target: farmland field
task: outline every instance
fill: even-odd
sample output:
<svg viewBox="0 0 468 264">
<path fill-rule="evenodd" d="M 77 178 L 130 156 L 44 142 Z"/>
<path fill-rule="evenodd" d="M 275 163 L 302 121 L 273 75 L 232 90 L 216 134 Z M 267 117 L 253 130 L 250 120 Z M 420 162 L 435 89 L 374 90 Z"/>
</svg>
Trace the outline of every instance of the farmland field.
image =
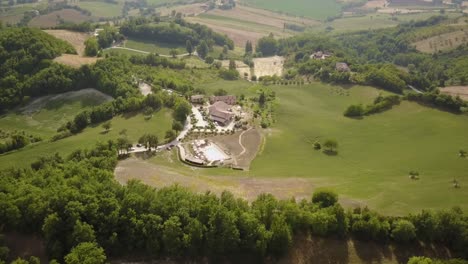
<svg viewBox="0 0 468 264">
<path fill-rule="evenodd" d="M 34 18 L 30 21 L 29 26 L 35 27 L 48 28 L 56 26 L 59 24 L 59 18 L 63 19 L 64 21 L 69 22 L 78 23 L 91 20 L 91 17 L 84 15 L 80 12 L 76 10 L 72 9 L 62 9 L 64 10 L 55 11 L 48 14 L 39 16 Z"/>
<path fill-rule="evenodd" d="M 341 11 L 341 6 L 336 1 L 332 0 L 293 0 L 289 1 L 277 0 L 243 0 L 241 3 L 251 6 L 282 13 L 285 13 L 297 16 L 301 16 L 310 18 L 323 20 L 329 17 L 338 15 Z"/>
<path fill-rule="evenodd" d="M 169 163 L 159 156 L 154 163 L 166 166 L 179 174 L 186 175 L 213 176 L 242 176 L 260 180 L 286 178 L 305 179 L 312 185 L 311 189 L 326 187 L 337 191 L 342 197 L 355 203 L 364 204 L 383 213 L 397 215 L 427 209 L 442 209 L 457 205 L 466 209 L 468 205 L 460 202 L 468 200 L 468 193 L 453 189 L 452 182 L 455 177 L 463 186 L 468 185 L 468 160 L 459 158 L 457 154 L 459 149 L 468 149 L 468 134 L 456 131 L 468 131 L 468 117 L 453 114 L 421 106 L 415 103 L 405 102 L 384 113 L 366 117 L 361 120 L 350 119 L 343 116 L 344 109 L 350 104 L 371 102 L 381 91 L 370 87 L 355 86 L 347 91 L 340 87 L 315 83 L 304 87 L 286 86 L 272 86 L 278 97 L 277 121 L 271 128 L 264 131 L 266 142 L 247 173 L 225 169 L 201 170 L 194 171 L 174 162 Z M 221 87 L 230 93 L 251 95 L 255 93 L 256 88 L 246 83 L 242 85 L 238 82 L 218 82 L 202 86 L 209 92 Z M 313 149 L 313 143 L 317 140 L 322 142 L 329 137 L 337 140 L 339 145 L 339 155 L 329 156 Z M 412 170 L 419 171 L 421 180 L 416 181 L 410 180 L 407 173 Z"/>
<path fill-rule="evenodd" d="M 186 53 L 185 46 L 170 44 L 171 43 L 166 43 L 151 41 L 132 39 L 128 39 L 125 43 L 125 47 L 128 48 L 145 51 L 147 52 L 156 53 L 167 55 L 169 55 L 171 49 L 175 49 L 177 50 L 179 54 Z"/>
<path fill-rule="evenodd" d="M 117 17 L 122 15 L 122 12 L 123 4 L 114 4 L 103 2 L 88 1 L 90 2 L 82 1 L 81 1 L 75 4 L 81 8 L 82 8 L 91 12 L 94 17 L 102 18 L 106 18 Z"/>
</svg>

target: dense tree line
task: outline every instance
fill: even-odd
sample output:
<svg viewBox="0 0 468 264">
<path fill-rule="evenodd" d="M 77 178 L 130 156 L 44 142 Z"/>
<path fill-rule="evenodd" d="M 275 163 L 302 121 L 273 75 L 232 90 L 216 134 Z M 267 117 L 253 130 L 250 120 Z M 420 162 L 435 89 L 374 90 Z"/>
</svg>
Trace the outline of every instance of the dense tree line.
<svg viewBox="0 0 468 264">
<path fill-rule="evenodd" d="M 212 193 L 196 194 L 177 186 L 155 189 L 136 181 L 130 181 L 124 187 L 112 178 L 117 161 L 117 144 L 111 141 L 99 144 L 93 150 L 76 150 L 66 158 L 56 155 L 42 158 L 32 164 L 30 169 L 11 169 L 0 172 L 0 219 L 6 231 L 20 230 L 24 232 L 40 234 L 45 240 L 50 258 L 71 263 L 71 259 L 82 259 L 81 254 L 94 254 L 105 260 L 98 247 L 103 248 L 108 256 L 119 257 L 140 255 L 146 258 L 159 258 L 168 256 L 194 258 L 206 256 L 214 260 L 247 256 L 260 260 L 269 256 L 279 256 L 285 253 L 292 244 L 295 236 L 309 234 L 315 236 L 359 239 L 381 243 L 391 242 L 404 245 L 422 242 L 448 247 L 456 257 L 466 257 L 468 242 L 468 216 L 458 209 L 435 212 L 425 211 L 405 217 L 386 217 L 365 208 L 346 211 L 337 203 L 337 195 L 328 191 L 316 192 L 309 201 L 279 200 L 269 194 L 262 194 L 250 204 L 228 192 L 224 192 L 219 196 Z"/>
<path fill-rule="evenodd" d="M 44 72 L 53 64 L 51 60 L 62 53 L 75 53 L 76 51 L 67 43 L 57 39 L 37 29 L 23 28 L 5 28 L 0 30 L 0 112 L 23 102 L 25 96 L 31 96 L 31 79 L 37 78 L 37 75 L 48 75 Z"/>
<path fill-rule="evenodd" d="M 459 97 L 454 97 L 446 94 L 442 94 L 437 90 L 433 91 L 424 93 L 423 94 L 417 93 L 408 93 L 405 97 L 407 100 L 416 102 L 434 107 L 440 108 L 440 109 L 456 113 L 468 112 L 468 102 L 464 101 Z"/>
<path fill-rule="evenodd" d="M 382 112 L 391 109 L 395 105 L 399 105 L 401 100 L 400 96 L 396 95 L 384 96 L 379 95 L 374 101 L 373 104 L 370 104 L 364 107 L 364 106 L 360 104 L 356 105 L 352 105 L 347 108 L 344 113 L 344 116 L 351 117 L 360 117 L 364 115 L 369 115 Z"/>
<path fill-rule="evenodd" d="M 168 21 L 154 22 L 145 18 L 135 18 L 128 21 L 121 25 L 120 32 L 127 37 L 132 37 L 146 40 L 159 41 L 167 43 L 172 43 L 182 45 L 186 45 L 188 40 L 193 45 L 197 45 L 204 41 L 213 45 L 215 44 L 221 46 L 227 45 L 230 49 L 234 49 L 234 43 L 226 36 L 215 32 L 206 26 L 198 24 L 189 23 L 181 19 L 177 19 Z"/>
</svg>

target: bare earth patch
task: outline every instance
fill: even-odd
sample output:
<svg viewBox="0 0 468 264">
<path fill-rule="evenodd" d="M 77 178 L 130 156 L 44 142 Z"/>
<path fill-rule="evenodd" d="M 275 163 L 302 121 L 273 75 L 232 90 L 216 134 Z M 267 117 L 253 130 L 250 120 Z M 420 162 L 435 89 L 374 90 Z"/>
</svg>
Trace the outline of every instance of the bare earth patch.
<svg viewBox="0 0 468 264">
<path fill-rule="evenodd" d="M 114 172 L 116 180 L 122 184 L 126 184 L 127 180 L 137 179 L 148 185 L 160 188 L 177 184 L 197 192 L 202 193 L 209 191 L 219 194 L 225 190 L 229 191 L 239 197 L 252 201 L 261 193 L 270 193 L 280 199 L 288 199 L 294 196 L 298 199 L 310 199 L 314 186 L 311 179 L 297 178 L 258 178 L 243 176 L 203 176 L 199 174 L 204 169 L 193 168 L 193 173 L 189 176 L 179 173 L 168 167 L 159 166 L 143 160 L 132 157 L 126 160 L 119 162 Z"/>
<path fill-rule="evenodd" d="M 466 101 L 468 101 L 468 86 L 452 86 L 450 87 L 440 88 L 441 93 L 447 94 L 453 96 L 460 96 L 460 98 Z"/>
<path fill-rule="evenodd" d="M 79 55 L 69 54 L 63 54 L 63 55 L 56 58 L 53 60 L 56 62 L 70 66 L 75 68 L 79 68 L 81 66 L 85 64 L 92 64 L 96 62 L 99 58 L 95 57 L 83 57 Z"/>
<path fill-rule="evenodd" d="M 171 15 L 172 11 L 176 11 L 176 13 L 180 13 L 187 16 L 195 16 L 200 14 L 206 12 L 207 8 L 207 5 L 203 3 L 194 3 L 196 4 L 191 4 L 176 6 L 165 7 L 157 8 L 157 12 L 160 12 L 161 17 L 162 16 L 167 16 Z"/>
<path fill-rule="evenodd" d="M 231 28 L 227 26 L 221 26 L 214 22 L 210 22 L 210 20 L 205 20 L 196 17 L 192 18 L 187 18 L 190 22 L 199 23 L 205 25 L 209 27 L 216 32 L 226 35 L 233 40 L 236 46 L 243 47 L 248 39 L 253 43 L 255 43 L 262 37 L 266 35 L 266 34 L 258 32 L 254 32 L 248 29 L 239 29 Z"/>
<path fill-rule="evenodd" d="M 387 1 L 385 0 L 371 0 L 367 2 L 366 3 L 363 7 L 367 9 L 383 8 L 386 7 L 387 3 Z"/>
<path fill-rule="evenodd" d="M 257 77 L 267 76 L 271 76 L 275 75 L 278 76 L 282 76 L 283 73 L 284 57 L 276 56 L 272 57 L 264 58 L 257 58 L 253 59 L 254 65 L 254 73 Z"/>
</svg>

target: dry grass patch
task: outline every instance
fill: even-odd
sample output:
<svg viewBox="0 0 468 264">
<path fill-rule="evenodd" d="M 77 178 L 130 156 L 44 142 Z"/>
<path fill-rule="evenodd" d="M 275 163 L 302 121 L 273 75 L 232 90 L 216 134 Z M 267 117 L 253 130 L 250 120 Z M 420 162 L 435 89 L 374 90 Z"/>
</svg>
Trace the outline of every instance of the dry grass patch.
<svg viewBox="0 0 468 264">
<path fill-rule="evenodd" d="M 65 30 L 43 30 L 47 33 L 57 38 L 61 39 L 70 43 L 77 51 L 78 55 L 67 54 L 63 54 L 63 55 L 54 59 L 54 61 L 73 67 L 77 68 L 85 64 L 93 64 L 99 59 L 95 57 L 84 57 L 84 51 L 85 47 L 84 43 L 91 35 L 86 33 L 76 32 Z"/>
<path fill-rule="evenodd" d="M 135 158 L 129 158 L 118 163 L 114 172 L 116 180 L 123 184 L 132 179 L 137 179 L 148 185 L 160 188 L 170 186 L 176 184 L 196 192 L 202 193 L 209 191 L 219 194 L 226 190 L 231 192 L 238 197 L 241 197 L 249 201 L 255 200 L 258 195 L 262 193 L 270 193 L 280 199 L 287 199 L 294 197 L 297 199 L 310 199 L 312 193 L 314 189 L 314 184 L 310 179 L 298 178 L 262 178 L 243 176 L 203 176 L 199 174 L 207 169 L 191 168 L 193 172 L 189 176 L 178 172 L 168 167 L 153 164 L 141 159 Z M 170 154 L 166 152 L 164 155 Z"/>
<path fill-rule="evenodd" d="M 366 3 L 363 7 L 364 8 L 369 9 L 382 8 L 386 7 L 387 0 L 371 0 L 367 2 Z"/>
<path fill-rule="evenodd" d="M 468 86 L 449 86 L 451 87 L 440 88 L 441 93 L 446 94 L 453 96 L 458 96 L 462 99 L 466 101 L 468 101 Z"/>
<path fill-rule="evenodd" d="M 454 49 L 463 44 L 468 43 L 468 32 L 466 32 L 462 29 L 454 32 L 451 32 L 432 37 L 412 43 L 415 45 L 416 49 L 422 52 L 430 53 L 434 53 L 440 51 L 446 51 Z"/>
<path fill-rule="evenodd" d="M 283 68 L 284 62 L 285 61 L 284 57 L 279 56 L 275 56 L 273 57 L 261 58 L 257 58 L 253 59 L 254 65 L 254 73 L 257 78 L 259 77 L 266 76 L 282 76 L 283 72 Z"/>
<path fill-rule="evenodd" d="M 156 9 L 160 14 L 162 16 L 167 16 L 171 15 L 172 11 L 174 10 L 178 13 L 180 13 L 187 16 L 195 16 L 200 14 L 206 12 L 207 8 L 206 4 L 200 3 L 196 3 L 194 4 L 182 5 L 178 6 L 162 7 Z"/>
</svg>

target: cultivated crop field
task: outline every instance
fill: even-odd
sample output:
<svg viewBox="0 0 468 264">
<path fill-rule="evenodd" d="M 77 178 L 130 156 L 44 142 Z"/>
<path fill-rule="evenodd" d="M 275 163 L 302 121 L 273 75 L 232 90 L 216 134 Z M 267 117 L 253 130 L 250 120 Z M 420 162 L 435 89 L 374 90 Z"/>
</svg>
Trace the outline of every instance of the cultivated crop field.
<svg viewBox="0 0 468 264">
<path fill-rule="evenodd" d="M 322 20 L 328 17 L 334 16 L 338 15 L 341 11 L 341 5 L 333 0 L 293 0 L 289 1 L 279 0 L 244 0 L 240 3 L 250 6 L 273 11 L 292 15 L 305 17 Z"/>
<path fill-rule="evenodd" d="M 371 102 L 382 91 L 369 87 L 354 86 L 347 91 L 341 87 L 314 83 L 303 87 L 293 86 L 269 86 L 275 91 L 278 98 L 278 106 L 275 123 L 271 128 L 264 130 L 265 144 L 247 172 L 232 171 L 227 169 L 197 170 L 196 175 L 205 176 L 244 176 L 256 179 L 280 179 L 284 178 L 307 179 L 311 190 L 324 187 L 335 190 L 350 204 L 363 204 L 387 214 L 403 214 L 428 209 L 442 209 L 457 205 L 467 208 L 467 204 L 460 201 L 468 201 L 468 193 L 463 189 L 468 187 L 468 159 L 458 158 L 459 149 L 468 149 L 468 121 L 467 116 L 453 114 L 421 106 L 415 103 L 404 102 L 390 111 L 367 117 L 361 120 L 350 119 L 343 116 L 344 109 L 351 104 Z M 206 86 L 207 91 L 221 87 L 233 94 L 253 94 L 257 88 L 253 86 L 217 82 Z M 320 151 L 314 150 L 313 145 L 315 141 L 323 141 L 328 138 L 337 139 L 339 146 L 337 156 L 329 156 Z M 194 175 L 194 171 L 175 161 L 171 163 L 159 157 L 155 164 L 163 164 L 180 175 Z M 410 180 L 408 174 L 412 169 L 420 172 L 420 180 Z M 452 182 L 454 178 L 462 185 L 462 189 L 453 189 Z M 292 191 L 288 194 L 300 196 L 302 191 Z"/>
<path fill-rule="evenodd" d="M 415 45 L 416 49 L 422 52 L 430 53 L 434 53 L 440 51 L 446 51 L 454 49 L 461 45 L 468 43 L 468 33 L 462 29 L 454 32 L 451 32 L 432 37 L 412 43 Z"/>
<path fill-rule="evenodd" d="M 108 18 L 121 16 L 122 14 L 123 3 L 115 4 L 103 2 L 93 1 L 81 1 L 74 4 L 82 8 L 91 12 L 92 16 L 100 18 Z"/>
<path fill-rule="evenodd" d="M 91 17 L 87 16 L 76 10 L 72 9 L 62 9 L 64 10 L 55 11 L 48 14 L 39 16 L 34 18 L 30 21 L 29 26 L 34 27 L 46 28 L 50 28 L 59 25 L 59 18 L 60 18 L 67 22 L 79 23 L 91 20 Z"/>
<path fill-rule="evenodd" d="M 186 53 L 185 46 L 176 45 L 172 44 L 152 41 L 139 40 L 135 39 L 128 39 L 125 43 L 125 47 L 128 48 L 145 51 L 147 52 L 156 53 L 167 55 L 169 55 L 171 49 L 175 49 L 177 50 L 179 54 Z"/>
</svg>

